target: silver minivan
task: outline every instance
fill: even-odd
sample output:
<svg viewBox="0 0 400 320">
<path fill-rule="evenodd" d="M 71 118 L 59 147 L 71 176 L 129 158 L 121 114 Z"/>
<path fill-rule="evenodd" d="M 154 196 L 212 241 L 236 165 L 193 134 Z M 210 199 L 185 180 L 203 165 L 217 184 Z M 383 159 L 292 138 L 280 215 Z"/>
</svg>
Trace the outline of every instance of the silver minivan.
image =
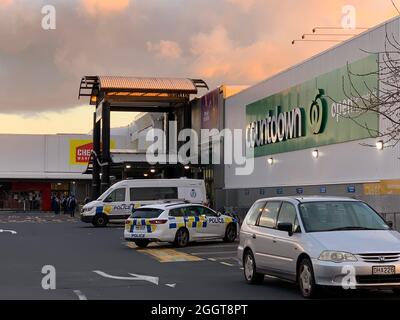
<svg viewBox="0 0 400 320">
<path fill-rule="evenodd" d="M 251 284 L 263 282 L 264 274 L 292 281 L 298 282 L 302 295 L 307 298 L 315 297 L 322 286 L 341 287 L 345 289 L 372 288 L 390 288 L 397 294 L 400 289 L 400 233 L 391 229 L 391 223 L 384 221 L 379 214 L 364 202 L 348 198 L 324 197 L 281 197 L 257 200 L 247 214 L 240 231 L 240 243 L 238 247 L 238 257 L 244 268 L 245 280 Z"/>
</svg>

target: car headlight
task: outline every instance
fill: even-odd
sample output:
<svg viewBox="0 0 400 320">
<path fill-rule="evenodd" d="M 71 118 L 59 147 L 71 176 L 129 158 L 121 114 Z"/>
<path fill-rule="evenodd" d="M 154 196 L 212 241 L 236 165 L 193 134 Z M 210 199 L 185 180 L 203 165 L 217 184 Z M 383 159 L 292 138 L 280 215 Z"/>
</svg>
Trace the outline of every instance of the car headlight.
<svg viewBox="0 0 400 320">
<path fill-rule="evenodd" d="M 323 251 L 320 255 L 318 259 L 318 260 L 325 261 L 330 261 L 338 263 L 343 262 L 353 262 L 357 261 L 357 258 L 352 254 L 347 252 L 335 251 Z"/>
</svg>

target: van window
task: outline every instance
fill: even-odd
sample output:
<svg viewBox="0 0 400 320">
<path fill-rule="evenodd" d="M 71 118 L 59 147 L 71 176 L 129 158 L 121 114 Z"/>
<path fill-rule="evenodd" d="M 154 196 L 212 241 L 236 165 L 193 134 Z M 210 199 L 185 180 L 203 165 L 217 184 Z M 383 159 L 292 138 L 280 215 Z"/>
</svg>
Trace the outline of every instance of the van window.
<svg viewBox="0 0 400 320">
<path fill-rule="evenodd" d="M 275 228 L 277 216 L 281 205 L 281 202 L 268 202 L 266 206 L 264 208 L 259 219 L 259 226 L 269 228 Z"/>
<path fill-rule="evenodd" d="M 278 221 L 278 223 L 291 223 L 293 226 L 293 230 L 294 232 L 299 229 L 298 228 L 297 215 L 295 206 L 292 204 L 284 201 L 279 212 Z"/>
<path fill-rule="evenodd" d="M 133 201 L 159 200 L 170 199 L 178 199 L 178 192 L 177 187 L 137 187 L 135 188 L 130 188 L 130 200 Z"/>
<path fill-rule="evenodd" d="M 262 201 L 258 202 L 257 202 L 251 207 L 246 216 L 246 223 L 249 225 L 255 225 L 258 218 L 264 207 L 266 203 Z"/>
<path fill-rule="evenodd" d="M 112 191 L 106 198 L 106 202 L 124 202 L 125 200 L 125 188 L 120 188 Z"/>
</svg>

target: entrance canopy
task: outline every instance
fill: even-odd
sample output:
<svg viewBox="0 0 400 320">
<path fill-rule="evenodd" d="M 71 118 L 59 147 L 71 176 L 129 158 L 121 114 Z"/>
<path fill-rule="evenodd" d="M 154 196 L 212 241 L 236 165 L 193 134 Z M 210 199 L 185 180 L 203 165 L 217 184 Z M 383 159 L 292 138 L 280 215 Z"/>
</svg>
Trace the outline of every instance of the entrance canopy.
<svg viewBox="0 0 400 320">
<path fill-rule="evenodd" d="M 189 102 L 190 94 L 197 94 L 199 88 L 208 88 L 207 84 L 202 80 L 198 79 L 178 78 L 133 77 L 111 76 L 84 76 L 81 80 L 78 98 L 85 96 L 90 97 L 90 105 L 96 105 L 102 101 L 108 101 L 112 111 L 160 112 L 168 112 L 171 107 Z"/>
<path fill-rule="evenodd" d="M 183 78 L 156 78 L 109 76 L 85 76 L 81 78 L 78 97 L 90 97 L 90 105 L 97 106 L 93 116 L 93 150 L 86 173 L 92 173 L 92 199 L 95 199 L 110 186 L 110 171 L 117 168 L 121 169 L 127 162 L 129 168 L 137 170 L 149 168 L 149 164 L 145 162 L 142 155 L 119 152 L 118 155 L 112 154 L 110 148 L 110 112 L 147 112 L 164 113 L 164 123 L 166 130 L 167 150 L 169 150 L 169 135 L 168 122 L 176 119 L 180 128 L 191 128 L 191 118 L 190 95 L 197 94 L 199 88 L 209 89 L 204 80 Z M 177 172 L 170 175 L 181 175 Z M 180 167 L 174 169 L 182 171 Z"/>
</svg>

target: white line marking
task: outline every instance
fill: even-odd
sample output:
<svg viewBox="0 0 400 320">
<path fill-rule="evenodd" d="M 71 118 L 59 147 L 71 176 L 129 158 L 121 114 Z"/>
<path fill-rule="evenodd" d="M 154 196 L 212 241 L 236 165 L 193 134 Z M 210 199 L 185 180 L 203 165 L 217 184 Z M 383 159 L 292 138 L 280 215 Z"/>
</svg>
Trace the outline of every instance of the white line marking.
<svg viewBox="0 0 400 320">
<path fill-rule="evenodd" d="M 141 275 L 130 273 L 128 274 L 132 276 L 133 277 L 126 277 L 116 276 L 110 275 L 104 272 L 97 270 L 92 271 L 103 277 L 118 280 L 130 280 L 130 281 L 134 280 L 138 280 L 147 281 L 157 285 L 159 284 L 159 277 L 155 277 L 151 276 Z"/>
<path fill-rule="evenodd" d="M 241 266 L 240 270 L 244 270 L 243 266 L 242 268 Z"/>
<path fill-rule="evenodd" d="M 226 265 L 231 267 L 235 266 L 232 264 L 224 262 L 220 262 L 221 264 Z"/>
<path fill-rule="evenodd" d="M 209 261 L 211 261 L 215 262 L 217 260 L 213 258 L 208 258 Z"/>
<path fill-rule="evenodd" d="M 194 252 L 189 254 L 196 255 L 206 255 L 223 254 L 231 254 L 235 253 L 236 255 L 237 251 L 224 251 L 220 252 Z"/>
<path fill-rule="evenodd" d="M 0 229 L 0 233 L 6 232 L 10 233 L 14 235 L 18 233 L 17 232 L 13 230 L 6 230 Z"/>
<path fill-rule="evenodd" d="M 87 300 L 87 297 L 79 290 L 73 290 L 74 293 L 78 296 L 79 300 Z"/>
<path fill-rule="evenodd" d="M 173 284 L 166 284 L 166 286 L 173 288 L 175 288 L 176 284 L 175 283 Z"/>
</svg>

